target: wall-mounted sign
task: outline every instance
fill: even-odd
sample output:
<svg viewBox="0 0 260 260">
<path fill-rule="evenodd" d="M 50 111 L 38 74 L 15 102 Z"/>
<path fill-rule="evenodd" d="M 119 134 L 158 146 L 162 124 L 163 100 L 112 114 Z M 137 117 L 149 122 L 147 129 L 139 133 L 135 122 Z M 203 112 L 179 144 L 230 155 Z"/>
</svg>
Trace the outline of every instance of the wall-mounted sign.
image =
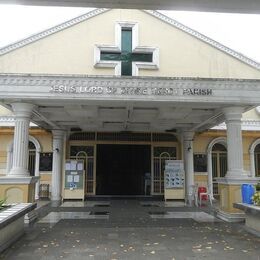
<svg viewBox="0 0 260 260">
<path fill-rule="evenodd" d="M 209 96 L 213 95 L 213 89 L 198 88 L 200 87 L 194 88 L 183 88 L 185 89 L 170 87 L 141 87 L 115 86 L 73 86 L 59 85 L 55 85 L 50 88 L 49 92 L 53 93 L 64 94 L 81 94 L 104 95 L 118 95 L 122 96 L 126 95 L 135 96 L 148 96 L 146 95 L 153 96 L 185 96 L 189 95 L 196 96 Z"/>
<path fill-rule="evenodd" d="M 207 172 L 207 155 L 205 154 L 194 154 L 194 172 Z"/>
<path fill-rule="evenodd" d="M 53 153 L 51 152 L 49 153 L 40 153 L 40 160 L 39 167 L 39 171 L 52 171 L 52 165 L 53 157 Z"/>
</svg>

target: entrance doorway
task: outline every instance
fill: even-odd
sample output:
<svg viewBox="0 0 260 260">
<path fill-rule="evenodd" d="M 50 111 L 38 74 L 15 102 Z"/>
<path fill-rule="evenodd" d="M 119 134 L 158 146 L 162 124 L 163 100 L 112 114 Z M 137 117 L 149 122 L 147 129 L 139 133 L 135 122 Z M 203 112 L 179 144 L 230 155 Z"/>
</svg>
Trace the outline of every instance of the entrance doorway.
<svg viewBox="0 0 260 260">
<path fill-rule="evenodd" d="M 97 145 L 97 158 L 96 181 L 96 195 L 145 195 L 145 179 L 147 176 L 151 176 L 151 145 L 111 145 L 103 144 L 101 145 Z"/>
<path fill-rule="evenodd" d="M 212 167 L 213 187 L 213 195 L 217 197 L 219 196 L 218 184 L 216 180 L 216 178 L 225 177 L 227 170 L 227 151 L 226 147 L 223 144 L 217 143 L 212 147 Z"/>
</svg>

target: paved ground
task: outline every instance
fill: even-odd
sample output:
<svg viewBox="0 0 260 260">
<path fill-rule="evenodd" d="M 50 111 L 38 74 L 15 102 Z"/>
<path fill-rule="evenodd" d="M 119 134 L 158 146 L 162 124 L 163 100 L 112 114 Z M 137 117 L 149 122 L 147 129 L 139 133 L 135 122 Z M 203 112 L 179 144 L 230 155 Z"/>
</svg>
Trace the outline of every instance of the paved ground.
<svg viewBox="0 0 260 260">
<path fill-rule="evenodd" d="M 68 202 L 59 207 L 46 206 L 41 208 L 39 222 L 26 230 L 26 234 L 15 244 L 2 255 L 1 259 L 17 259 L 26 260 L 35 259 L 39 260 L 48 259 L 93 259 L 97 260 L 110 259 L 152 259 L 168 259 L 172 260 L 193 259 L 248 259 L 260 260 L 260 238 L 246 232 L 241 224 L 228 224 L 217 219 L 212 216 L 213 211 L 206 208 L 201 209 L 189 207 L 184 207 L 179 203 L 168 203 L 134 200 L 112 200 L 110 201 L 93 201 L 85 203 L 77 202 L 72 203 Z"/>
</svg>

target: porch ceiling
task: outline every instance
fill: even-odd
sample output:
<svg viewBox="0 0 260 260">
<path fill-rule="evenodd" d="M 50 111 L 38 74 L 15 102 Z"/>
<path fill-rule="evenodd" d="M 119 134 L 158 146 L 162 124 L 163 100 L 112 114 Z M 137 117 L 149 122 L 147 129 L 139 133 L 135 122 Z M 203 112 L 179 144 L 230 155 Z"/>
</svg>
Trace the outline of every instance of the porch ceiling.
<svg viewBox="0 0 260 260">
<path fill-rule="evenodd" d="M 40 101 L 42 102 L 37 102 L 38 108 L 37 114 L 34 114 L 33 120 L 36 124 L 41 125 L 45 124 L 43 118 L 45 118 L 62 128 L 66 129 L 79 128 L 86 131 L 172 131 L 184 128 L 189 129 L 196 128 L 196 126 L 205 122 L 204 127 L 215 125 L 217 121 L 213 118 L 218 112 L 218 106 L 211 105 L 206 106 L 197 104 L 192 106 L 188 106 L 184 104 L 158 103 L 151 102 L 147 103 L 141 102 L 130 102 L 126 101 L 122 102 L 90 102 L 94 104 L 89 104 L 89 102 L 79 102 L 75 103 L 61 102 L 59 104 L 55 104 L 52 102 Z M 44 117 L 38 117 L 39 114 Z"/>
<path fill-rule="evenodd" d="M 86 7 L 116 8 L 150 9 L 165 10 L 172 10 L 205 11 L 213 12 L 246 13 L 260 13 L 260 2 L 257 0 L 225 0 L 227 1 L 219 0 L 171 0 L 173 1 L 165 0 L 137 0 L 133 1 L 123 0 L 118 1 L 118 0 L 58 0 L 2 0 L 1 3 L 8 4 L 38 5 L 45 6 L 63 6 Z"/>
</svg>

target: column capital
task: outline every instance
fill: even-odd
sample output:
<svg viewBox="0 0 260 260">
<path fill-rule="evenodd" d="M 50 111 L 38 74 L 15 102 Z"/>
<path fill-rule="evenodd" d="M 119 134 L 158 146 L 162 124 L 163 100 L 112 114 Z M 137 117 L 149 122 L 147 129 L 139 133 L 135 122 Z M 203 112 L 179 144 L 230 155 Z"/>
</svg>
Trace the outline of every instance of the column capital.
<svg viewBox="0 0 260 260">
<path fill-rule="evenodd" d="M 222 109 L 223 112 L 225 116 L 225 119 L 229 121 L 232 120 L 230 121 L 237 120 L 241 120 L 242 116 L 243 111 L 244 113 L 244 108 L 242 107 L 235 106 L 233 107 L 227 107 Z"/>
<path fill-rule="evenodd" d="M 35 105 L 28 103 L 20 103 L 16 102 L 18 103 L 11 103 L 12 108 L 14 113 L 17 118 L 17 116 L 20 117 L 31 117 L 32 112 L 34 107 L 35 107 Z"/>
<path fill-rule="evenodd" d="M 64 130 L 57 129 L 53 129 L 52 131 L 53 139 L 63 139 L 65 132 Z"/>
<path fill-rule="evenodd" d="M 183 134 L 184 141 L 193 141 L 194 136 L 195 132 L 193 131 L 185 130 L 184 129 Z"/>
</svg>

